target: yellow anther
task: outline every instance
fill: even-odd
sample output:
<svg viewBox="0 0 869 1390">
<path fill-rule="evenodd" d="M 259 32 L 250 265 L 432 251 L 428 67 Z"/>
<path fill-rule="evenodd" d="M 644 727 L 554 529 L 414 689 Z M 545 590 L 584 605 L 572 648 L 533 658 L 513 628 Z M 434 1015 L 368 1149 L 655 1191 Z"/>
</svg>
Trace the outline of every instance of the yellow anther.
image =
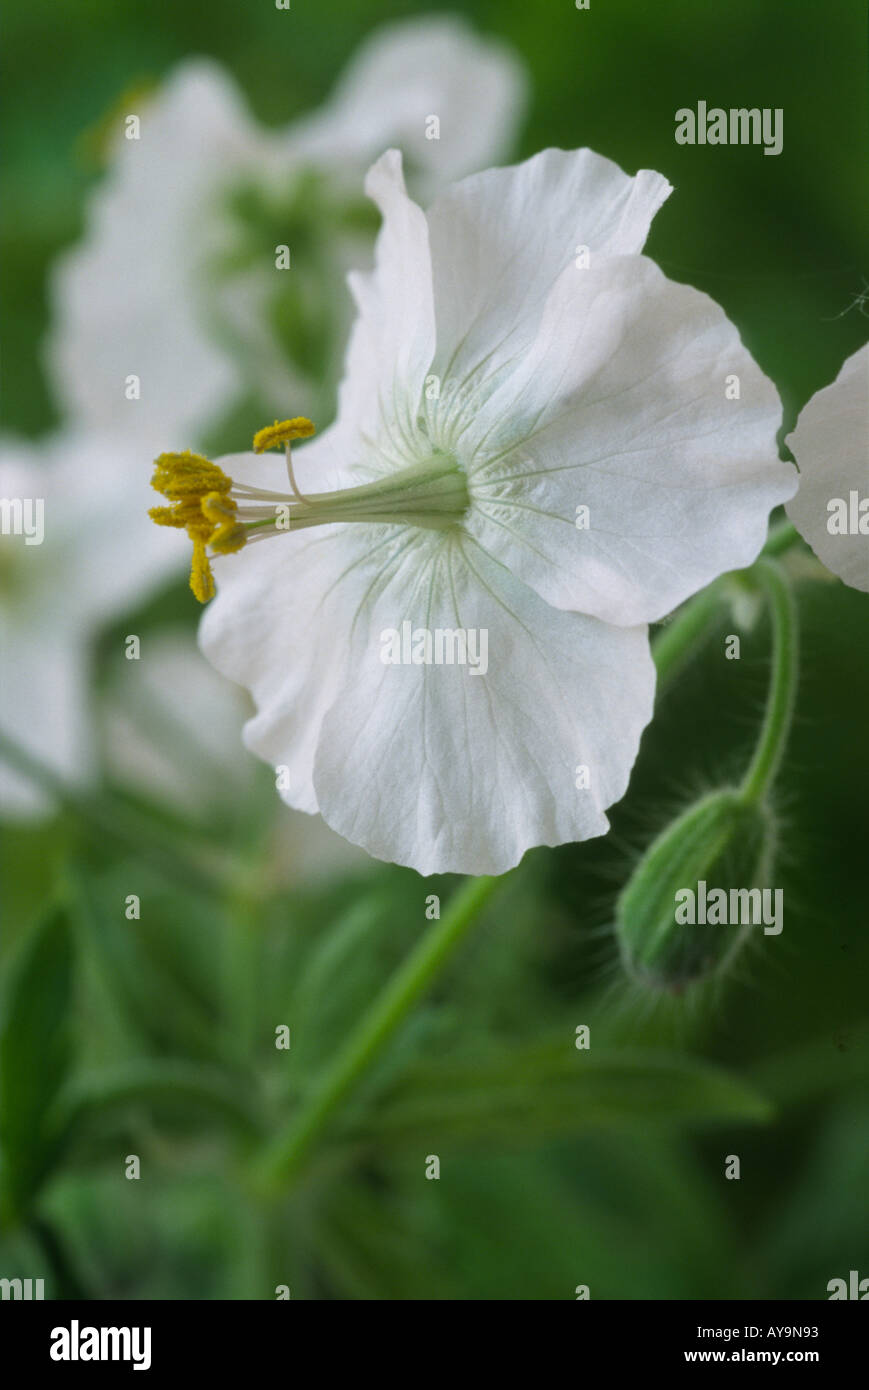
<svg viewBox="0 0 869 1390">
<path fill-rule="evenodd" d="M 180 517 L 178 512 L 174 507 L 160 506 L 156 506 L 149 509 L 148 516 L 157 524 L 184 529 L 187 523 Z"/>
<path fill-rule="evenodd" d="M 200 455 L 188 451 L 181 453 L 165 453 L 156 460 L 152 486 L 169 500 L 172 505 L 153 507 L 148 514 L 158 524 L 185 529 L 193 544 L 190 586 L 198 600 L 205 602 L 214 596 L 215 588 L 206 549 L 215 529 L 215 521 L 204 514 L 203 502 L 206 497 L 231 507 L 234 521 L 235 503 L 228 496 L 233 481 L 217 465 Z M 225 527 L 225 516 L 216 519 Z"/>
<path fill-rule="evenodd" d="M 315 433 L 315 425 L 305 417 L 296 417 L 282 422 L 275 421 L 273 425 L 262 428 L 255 435 L 253 441 L 254 452 L 260 453 L 281 444 L 288 443 L 294 440 L 309 437 Z"/>
<path fill-rule="evenodd" d="M 207 541 L 213 551 L 219 554 L 234 553 L 244 546 L 247 534 L 243 525 L 237 521 L 237 504 L 232 498 L 220 493 L 214 492 L 206 495 L 201 504 L 202 515 L 214 527 Z"/>
<path fill-rule="evenodd" d="M 164 453 L 157 458 L 152 483 L 155 489 L 171 500 L 183 500 L 194 496 L 200 499 L 208 492 L 228 493 L 232 485 L 232 481 L 219 466 L 206 458 L 191 451 L 180 453 Z"/>
</svg>

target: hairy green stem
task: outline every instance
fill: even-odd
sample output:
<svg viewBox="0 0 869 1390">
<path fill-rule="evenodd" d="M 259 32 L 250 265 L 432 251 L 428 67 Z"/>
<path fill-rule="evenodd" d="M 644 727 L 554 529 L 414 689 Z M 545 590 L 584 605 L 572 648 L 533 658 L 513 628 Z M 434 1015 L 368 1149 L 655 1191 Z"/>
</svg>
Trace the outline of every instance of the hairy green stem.
<svg viewBox="0 0 869 1390">
<path fill-rule="evenodd" d="M 469 879 L 452 898 L 442 918 L 433 924 L 389 981 L 326 1072 L 319 1086 L 281 1133 L 276 1136 L 256 1163 L 253 1174 L 255 1186 L 265 1195 L 275 1195 L 293 1178 L 341 1103 L 432 984 L 446 960 L 463 941 L 497 887 L 510 875 Z"/>
<path fill-rule="evenodd" d="M 702 636 L 721 603 L 722 591 L 717 581 L 689 601 L 656 636 L 652 644 L 652 652 L 657 671 L 658 693 L 682 663 L 691 653 L 698 639 Z"/>
<path fill-rule="evenodd" d="M 692 653 L 698 638 L 702 637 L 718 608 L 727 595 L 726 575 L 686 602 L 656 635 L 652 643 L 652 650 L 657 672 L 659 693 L 679 667 Z M 761 557 L 756 563 L 758 571 L 764 560 L 781 556 L 800 540 L 800 536 L 790 521 L 784 520 L 772 527 Z M 738 574 L 752 575 L 755 571 L 754 566 Z"/>
<path fill-rule="evenodd" d="M 755 567 L 755 573 L 766 589 L 769 598 L 774 637 L 770 683 L 764 720 L 754 755 L 741 785 L 741 795 L 746 802 L 760 803 L 766 795 L 777 773 L 791 727 L 798 676 L 798 631 L 796 607 L 790 585 L 778 565 L 769 559 L 761 559 Z"/>
<path fill-rule="evenodd" d="M 770 559 L 781 555 L 802 539 L 793 524 L 788 520 L 783 520 L 773 527 L 770 532 L 762 554 Z"/>
</svg>

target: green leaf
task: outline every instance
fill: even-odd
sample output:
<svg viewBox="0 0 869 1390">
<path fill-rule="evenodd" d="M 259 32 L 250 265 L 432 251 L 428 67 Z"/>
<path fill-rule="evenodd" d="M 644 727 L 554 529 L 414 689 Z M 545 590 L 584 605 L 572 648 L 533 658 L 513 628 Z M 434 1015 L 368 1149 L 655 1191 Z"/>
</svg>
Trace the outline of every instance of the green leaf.
<svg viewBox="0 0 869 1390">
<path fill-rule="evenodd" d="M 807 1104 L 836 1091 L 862 1090 L 869 1076 L 869 1020 L 860 1019 L 793 1049 L 771 1055 L 753 1066 L 752 1079 L 782 1107 Z"/>
<path fill-rule="evenodd" d="M 5 1213 L 21 1215 L 27 1209 L 56 1160 L 60 1147 L 60 1134 L 50 1118 L 50 1108 L 66 1078 L 70 1065 L 72 1044 L 70 1027 L 73 965 L 73 948 L 67 912 L 64 906 L 56 903 L 26 938 L 10 973 L 0 1021 L 0 1207 Z"/>
<path fill-rule="evenodd" d="M 570 1033 L 556 1040 L 515 1049 L 478 1062 L 419 1063 L 406 1069 L 399 1084 L 390 1089 L 351 1137 L 384 1145 L 412 1143 L 435 1136 L 439 1142 L 530 1142 L 595 1128 L 646 1129 L 650 1126 L 765 1121 L 772 1115 L 770 1105 L 752 1086 L 714 1066 L 676 1055 L 627 1052 L 597 1054 L 575 1049 Z"/>
<path fill-rule="evenodd" d="M 58 1127 L 80 1129 L 97 1118 L 124 1110 L 131 1105 L 142 1105 L 163 1110 L 181 1111 L 195 1128 L 204 1116 L 244 1135 L 256 1134 L 259 1126 L 255 1107 L 240 1090 L 237 1077 L 214 1068 L 174 1059 L 144 1060 L 130 1061 L 83 1075 L 66 1087 L 58 1100 Z"/>
<path fill-rule="evenodd" d="M 129 865 L 113 869 L 99 878 L 79 876 L 75 903 L 86 958 L 95 962 L 106 993 L 122 1017 L 135 1045 L 171 1055 L 185 1054 L 207 1062 L 221 1056 L 223 1038 L 217 1019 L 213 983 L 193 957 L 192 945 L 208 930 L 212 940 L 212 958 L 219 953 L 224 923 L 214 904 L 204 904 L 193 896 L 161 891 L 143 870 L 133 874 Z M 126 920 L 124 913 L 125 895 L 132 885 L 142 894 L 144 920 Z"/>
</svg>

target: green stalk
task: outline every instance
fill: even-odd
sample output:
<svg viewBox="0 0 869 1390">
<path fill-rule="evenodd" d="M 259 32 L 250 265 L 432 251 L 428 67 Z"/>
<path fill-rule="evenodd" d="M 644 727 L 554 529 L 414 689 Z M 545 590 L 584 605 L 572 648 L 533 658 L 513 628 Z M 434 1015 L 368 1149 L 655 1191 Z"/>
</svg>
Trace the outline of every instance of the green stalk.
<svg viewBox="0 0 869 1390">
<path fill-rule="evenodd" d="M 798 633 L 796 607 L 790 586 L 778 565 L 768 559 L 761 559 L 755 567 L 755 573 L 766 589 L 770 602 L 774 637 L 771 675 L 764 720 L 756 748 L 740 790 L 744 802 L 758 804 L 764 799 L 778 771 L 791 727 L 798 676 Z"/>
<path fill-rule="evenodd" d="M 685 604 L 675 617 L 656 635 L 652 645 L 652 652 L 657 671 L 658 683 L 658 693 L 683 661 L 687 659 L 699 638 L 704 635 L 706 629 L 721 604 L 722 588 L 715 582 Z"/>
<path fill-rule="evenodd" d="M 767 542 L 764 548 L 763 555 L 769 558 L 776 557 L 783 554 L 799 541 L 801 537 L 792 523 L 788 520 L 783 520 L 776 524 L 770 531 Z"/>
<path fill-rule="evenodd" d="M 254 1185 L 264 1196 L 277 1194 L 295 1175 L 341 1103 L 403 1023 L 414 1006 L 428 990 L 447 959 L 464 940 L 487 901 L 509 875 L 469 879 L 452 898 L 442 919 L 434 923 L 389 981 L 326 1072 L 322 1082 L 289 1123 L 268 1146 L 253 1169 Z"/>
<path fill-rule="evenodd" d="M 690 654 L 698 638 L 702 637 L 718 608 L 727 595 L 724 576 L 686 602 L 666 626 L 656 634 L 651 646 L 657 671 L 659 693 L 681 664 Z M 771 528 L 762 555 L 756 563 L 757 573 L 765 560 L 783 555 L 800 540 L 800 536 L 790 521 L 784 520 Z M 755 566 L 737 573 L 751 575 L 755 573 Z"/>
</svg>

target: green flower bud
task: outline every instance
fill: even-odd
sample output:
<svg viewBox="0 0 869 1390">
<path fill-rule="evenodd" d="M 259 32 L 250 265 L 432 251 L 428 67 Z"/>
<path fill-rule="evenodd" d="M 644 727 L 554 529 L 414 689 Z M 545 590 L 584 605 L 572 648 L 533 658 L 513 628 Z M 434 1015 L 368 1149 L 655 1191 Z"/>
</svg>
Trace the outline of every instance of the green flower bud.
<svg viewBox="0 0 869 1390">
<path fill-rule="evenodd" d="M 772 819 L 766 806 L 748 801 L 732 788 L 711 792 L 689 807 L 656 838 L 639 862 L 619 898 L 616 910 L 616 931 L 625 967 L 632 976 L 645 985 L 677 992 L 724 966 L 744 941 L 750 925 L 719 908 L 706 915 L 707 891 L 713 902 L 748 906 L 745 890 L 758 889 L 769 872 L 773 837 Z"/>
</svg>

